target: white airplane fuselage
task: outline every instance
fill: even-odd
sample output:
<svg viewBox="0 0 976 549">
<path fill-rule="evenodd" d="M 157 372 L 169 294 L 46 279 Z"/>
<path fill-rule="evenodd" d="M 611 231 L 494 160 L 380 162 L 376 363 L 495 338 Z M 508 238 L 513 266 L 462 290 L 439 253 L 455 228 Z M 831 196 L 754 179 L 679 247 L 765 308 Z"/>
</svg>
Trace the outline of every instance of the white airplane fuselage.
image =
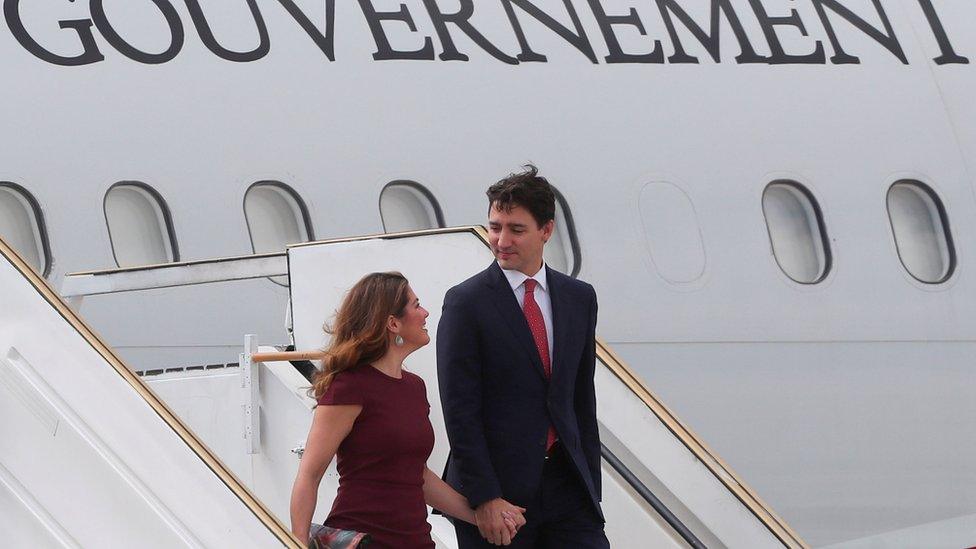
<svg viewBox="0 0 976 549">
<path fill-rule="evenodd" d="M 281 181 L 302 197 L 315 239 L 384 232 L 379 196 L 390 181 L 415 181 L 436 198 L 447 226 L 484 223 L 487 185 L 532 161 L 565 198 L 579 244 L 578 277 L 595 284 L 600 300 L 599 335 L 790 524 L 813 546 L 913 539 L 901 530 L 930 524 L 933 535 L 973 524 L 976 505 L 975 379 L 971 358 L 976 350 L 976 276 L 970 259 L 976 248 L 976 103 L 976 4 L 961 0 L 563 0 L 151 1 L 32 2 L 5 0 L 0 52 L 4 71 L 0 182 L 14 183 L 31 194 L 43 213 L 54 285 L 68 272 L 117 267 L 103 203 L 107 190 L 121 181 L 149 185 L 166 203 L 180 261 L 252 254 L 243 201 L 247 188 L 259 181 Z M 257 333 L 263 343 L 287 343 L 283 320 L 288 289 L 263 278 L 231 287 L 205 286 L 90 298 L 81 312 L 137 370 L 235 361 L 243 333 Z M 772 248 L 762 196 L 769 183 L 786 180 L 802 185 L 817 201 L 829 250 L 829 267 L 817 283 L 798 283 L 784 273 Z M 938 196 L 951 232 L 952 270 L 942 282 L 921 282 L 902 264 L 886 200 L 892 184 L 907 180 L 921 182 Z"/>
</svg>

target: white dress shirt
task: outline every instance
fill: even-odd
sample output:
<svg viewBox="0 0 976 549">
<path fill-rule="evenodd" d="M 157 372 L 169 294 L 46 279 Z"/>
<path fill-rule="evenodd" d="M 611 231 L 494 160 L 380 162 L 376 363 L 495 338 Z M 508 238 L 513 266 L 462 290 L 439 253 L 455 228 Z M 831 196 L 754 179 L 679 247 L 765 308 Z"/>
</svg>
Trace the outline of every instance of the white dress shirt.
<svg viewBox="0 0 976 549">
<path fill-rule="evenodd" d="M 524 281 L 530 278 L 536 280 L 537 285 L 534 291 L 535 300 L 541 310 L 546 330 L 551 365 L 554 365 L 553 332 L 553 326 L 551 300 L 548 288 L 545 263 L 543 262 L 541 269 L 534 275 L 530 277 L 519 271 L 502 269 L 516 297 L 520 308 L 523 308 L 525 292 Z"/>
</svg>

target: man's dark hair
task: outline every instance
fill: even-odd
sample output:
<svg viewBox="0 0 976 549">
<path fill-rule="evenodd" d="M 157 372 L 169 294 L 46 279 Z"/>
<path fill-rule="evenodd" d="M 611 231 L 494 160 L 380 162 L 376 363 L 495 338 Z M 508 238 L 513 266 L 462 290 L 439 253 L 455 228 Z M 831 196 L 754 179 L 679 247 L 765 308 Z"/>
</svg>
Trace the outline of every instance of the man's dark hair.
<svg viewBox="0 0 976 549">
<path fill-rule="evenodd" d="M 554 219 L 555 213 L 555 197 L 553 189 L 546 179 L 538 175 L 538 170 L 534 165 L 528 164 L 522 172 L 514 173 L 492 185 L 486 192 L 489 202 L 489 212 L 494 207 L 509 213 L 514 206 L 519 206 L 528 210 L 540 227 L 549 221 Z"/>
</svg>

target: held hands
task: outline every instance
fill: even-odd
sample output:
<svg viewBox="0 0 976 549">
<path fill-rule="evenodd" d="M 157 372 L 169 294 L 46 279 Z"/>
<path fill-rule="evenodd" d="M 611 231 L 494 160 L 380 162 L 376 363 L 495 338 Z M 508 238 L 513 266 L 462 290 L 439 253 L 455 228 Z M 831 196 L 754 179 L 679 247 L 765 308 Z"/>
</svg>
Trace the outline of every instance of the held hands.
<svg viewBox="0 0 976 549">
<path fill-rule="evenodd" d="M 508 528 L 508 532 L 512 541 L 516 534 L 526 521 L 522 513 L 515 511 L 516 512 L 503 511 L 502 513 L 506 527 Z"/>
<path fill-rule="evenodd" d="M 495 545 L 509 545 L 519 529 L 526 523 L 524 516 L 525 509 L 514 505 L 501 498 L 497 498 L 479 505 L 475 511 L 476 522 L 482 536 L 489 542 Z"/>
</svg>

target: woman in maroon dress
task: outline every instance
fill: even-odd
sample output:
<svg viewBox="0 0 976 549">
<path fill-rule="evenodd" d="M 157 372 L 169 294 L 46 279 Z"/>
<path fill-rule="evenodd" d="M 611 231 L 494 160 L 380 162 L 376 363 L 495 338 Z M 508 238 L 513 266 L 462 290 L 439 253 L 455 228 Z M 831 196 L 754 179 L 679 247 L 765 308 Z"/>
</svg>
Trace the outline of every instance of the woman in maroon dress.
<svg viewBox="0 0 976 549">
<path fill-rule="evenodd" d="M 318 486 L 334 455 L 338 457 L 339 489 L 325 524 L 331 527 L 368 533 L 374 538 L 371 547 L 406 549 L 434 548 L 427 519 L 427 504 L 452 517 L 475 524 L 475 516 L 466 499 L 425 466 L 434 444 L 434 434 L 429 419 L 429 407 L 423 378 L 401 369 L 404 358 L 430 341 L 425 324 L 428 314 L 400 273 L 373 273 L 364 277 L 350 290 L 338 312 L 322 368 L 312 382 L 318 403 L 292 494 L 291 505 L 292 532 L 301 540 L 308 539 Z M 512 537 L 524 521 L 523 509 L 513 506 L 507 517 Z"/>
</svg>

